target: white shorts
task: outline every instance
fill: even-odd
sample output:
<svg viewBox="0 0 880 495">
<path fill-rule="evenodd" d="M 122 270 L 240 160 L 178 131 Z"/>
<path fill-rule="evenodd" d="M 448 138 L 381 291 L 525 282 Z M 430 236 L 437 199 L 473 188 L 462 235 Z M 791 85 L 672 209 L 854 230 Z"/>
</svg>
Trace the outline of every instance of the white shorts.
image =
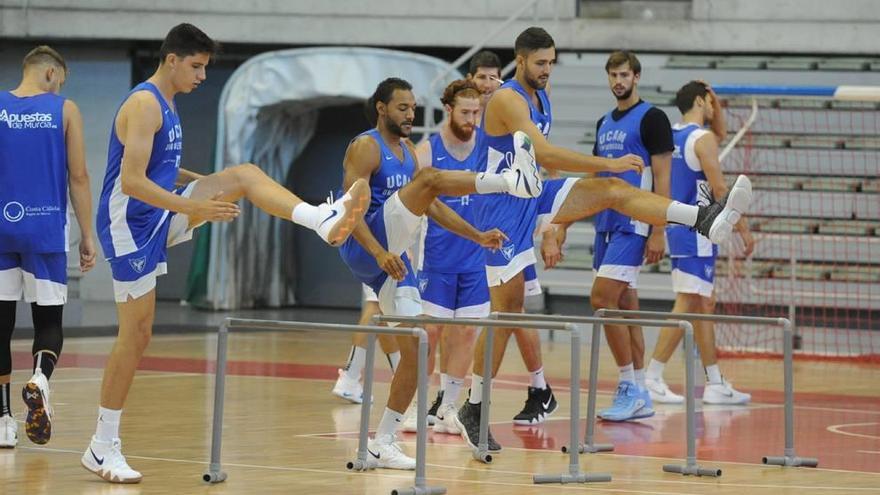
<svg viewBox="0 0 880 495">
<path fill-rule="evenodd" d="M 23 299 L 28 303 L 35 303 L 42 306 L 52 306 L 65 304 L 67 300 L 67 253 L 0 253 L 0 301 L 17 301 Z"/>
<path fill-rule="evenodd" d="M 362 300 L 365 302 L 371 302 L 378 303 L 378 297 L 375 292 L 367 284 L 362 284 Z"/>
</svg>

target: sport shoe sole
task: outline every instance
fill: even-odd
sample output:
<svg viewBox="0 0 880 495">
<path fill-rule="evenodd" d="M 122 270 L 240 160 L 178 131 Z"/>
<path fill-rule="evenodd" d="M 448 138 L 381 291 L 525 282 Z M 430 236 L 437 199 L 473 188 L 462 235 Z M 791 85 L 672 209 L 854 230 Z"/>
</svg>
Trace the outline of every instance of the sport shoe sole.
<svg viewBox="0 0 880 495">
<path fill-rule="evenodd" d="M 22 397 L 28 409 L 25 424 L 25 431 L 27 436 L 33 443 L 42 445 L 48 443 L 51 437 L 52 430 L 51 423 L 42 392 L 36 383 L 28 382 L 22 390 Z"/>
<path fill-rule="evenodd" d="M 752 200 L 752 189 L 750 180 L 745 175 L 740 175 L 737 179 L 729 194 L 724 208 L 715 220 L 709 230 L 709 238 L 713 243 L 720 244 L 726 242 L 732 232 L 735 225 L 747 210 Z"/>
<path fill-rule="evenodd" d="M 123 479 L 113 476 L 110 470 L 106 470 L 101 468 L 94 468 L 86 463 L 86 461 L 81 459 L 81 464 L 83 468 L 110 483 L 123 484 L 134 484 L 142 482 L 142 477 Z"/>
<path fill-rule="evenodd" d="M 346 193 L 351 197 L 342 203 L 345 208 L 345 212 L 341 218 L 336 222 L 327 234 L 327 241 L 330 245 L 335 247 L 340 245 L 345 242 L 353 231 L 359 220 L 363 218 L 371 198 L 370 188 L 368 183 L 362 179 L 358 179 Z"/>
</svg>

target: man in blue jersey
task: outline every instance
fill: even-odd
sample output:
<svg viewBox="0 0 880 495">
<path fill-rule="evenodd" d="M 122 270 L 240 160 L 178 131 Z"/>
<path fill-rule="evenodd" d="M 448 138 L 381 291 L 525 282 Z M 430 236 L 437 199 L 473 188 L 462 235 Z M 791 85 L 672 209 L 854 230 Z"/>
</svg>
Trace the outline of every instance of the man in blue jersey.
<svg viewBox="0 0 880 495">
<path fill-rule="evenodd" d="M 615 108 L 599 119 L 597 126 L 597 136 L 593 151 L 596 156 L 615 157 L 630 153 L 638 154 L 648 166 L 641 174 L 630 172 L 619 174 L 600 172 L 599 177 L 617 177 L 635 187 L 669 197 L 669 171 L 673 147 L 671 126 L 664 112 L 641 99 L 637 90 L 642 68 L 635 54 L 628 51 L 616 51 L 609 56 L 605 66 L 610 89 L 617 103 Z M 590 300 L 593 308 L 638 310 L 637 280 L 642 263 L 655 263 L 663 257 L 665 246 L 664 228 L 655 228 L 609 208 L 598 213 L 595 220 L 596 233 L 593 263 L 595 274 Z M 654 412 L 649 393 L 645 386 L 644 358 L 645 346 L 642 328 L 638 326 L 605 325 L 606 338 L 619 369 L 619 382 L 612 407 L 599 412 L 598 416 L 605 420 L 620 421 L 650 417 Z"/>
<path fill-rule="evenodd" d="M 674 151 L 672 160 L 671 191 L 673 199 L 690 204 L 709 202 L 712 197 L 724 197 L 728 188 L 722 174 L 718 156 L 718 147 L 728 134 L 720 101 L 707 83 L 700 81 L 690 81 L 677 92 L 675 103 L 683 116 L 682 123 L 673 126 Z M 713 314 L 714 310 L 714 275 L 718 247 L 703 235 L 678 226 L 668 226 L 666 236 L 672 263 L 672 286 L 676 296 L 673 312 Z M 751 395 L 736 390 L 723 378 L 716 360 L 714 322 L 694 322 L 696 341 L 707 376 L 702 402 L 706 404 L 744 404 L 749 402 Z M 663 379 L 663 369 L 684 335 L 680 329 L 664 328 L 660 334 L 646 372 L 646 384 L 653 400 L 662 403 L 683 403 L 684 397 L 671 391 Z M 748 256 L 754 250 L 754 242 L 744 218 L 735 226 L 742 242 L 744 256 Z M 711 131 L 703 128 L 711 123 Z"/>
<path fill-rule="evenodd" d="M 239 215 L 237 200 L 245 198 L 269 214 L 311 228 L 330 245 L 341 245 L 364 214 L 369 198 L 369 189 L 366 181 L 353 181 L 346 195 L 335 202 L 314 206 L 305 203 L 252 164 L 237 165 L 205 177 L 180 168 L 182 131 L 174 100 L 176 94 L 192 92 L 206 77 L 206 67 L 216 49 L 216 43 L 192 24 L 181 24 L 171 29 L 161 46 L 159 67 L 149 79 L 133 88 L 119 108 L 111 128 L 107 168 L 97 216 L 97 228 L 103 251 L 111 266 L 120 331 L 105 368 L 96 432 L 81 459 L 82 466 L 109 482 L 134 483 L 141 481 L 141 474 L 130 468 L 121 452 L 119 425 L 122 409 L 139 362 L 150 339 L 155 308 L 155 279 L 166 272 L 166 248 L 191 238 L 193 229 L 208 221 L 231 221 Z"/>
<path fill-rule="evenodd" d="M 23 60 L 23 75 L 20 84 L 11 91 L 0 93 L 0 271 L 0 448 L 11 448 L 17 445 L 17 424 L 12 415 L 10 396 L 10 376 L 12 368 L 10 342 L 15 323 L 17 301 L 23 298 L 30 303 L 34 327 L 33 358 L 33 375 L 21 392 L 28 409 L 25 426 L 27 436 L 35 443 L 44 444 L 50 440 L 52 429 L 48 382 L 59 359 L 63 344 L 62 313 L 67 297 L 67 260 L 68 240 L 67 201 L 68 191 L 80 231 L 79 268 L 84 274 L 94 266 L 96 252 L 91 214 L 92 206 L 83 139 L 83 123 L 78 107 L 74 102 L 59 95 L 68 73 L 66 63 L 58 52 L 47 46 L 39 46 L 28 53 Z"/>
<path fill-rule="evenodd" d="M 531 200 L 500 197 L 483 198 L 483 221 L 499 226 L 509 238 L 497 253 L 487 252 L 487 269 L 492 309 L 500 311 L 522 311 L 523 268 L 536 262 L 532 240 L 533 233 L 546 231 L 554 224 L 568 224 L 607 208 L 611 208 L 641 221 L 655 225 L 674 223 L 691 226 L 717 240 L 725 240 L 751 200 L 751 187 L 747 177 L 741 176 L 724 204 L 716 203 L 700 207 L 685 205 L 634 187 L 616 178 L 559 179 L 546 181 L 539 197 Z M 556 59 L 555 42 L 545 30 L 533 26 L 520 34 L 515 43 L 517 67 L 514 79 L 505 83 L 490 99 L 483 118 L 485 165 L 488 172 L 498 172 L 509 167 L 513 133 L 524 132 L 531 138 L 538 163 L 546 168 L 576 172 L 641 172 L 644 164 L 640 157 L 631 153 L 615 158 L 589 156 L 552 145 L 547 139 L 552 121 L 550 102 L 545 90 Z M 475 354 L 471 396 L 456 417 L 464 438 L 474 449 L 477 445 L 480 415 L 479 400 L 482 390 L 482 348 L 485 336 L 481 335 Z M 493 359 L 493 376 L 497 373 L 510 334 L 510 330 L 496 330 L 494 346 L 497 351 Z M 537 399 L 549 405 L 546 392 L 537 391 Z M 502 447 L 490 437 L 490 450 L 498 451 Z"/>
<path fill-rule="evenodd" d="M 497 248 L 506 237 L 498 228 L 483 232 L 477 230 L 437 198 L 441 196 L 465 196 L 474 194 L 503 193 L 532 198 L 540 194 L 541 186 L 528 138 L 522 133 L 515 135 L 516 148 L 511 151 L 512 167 L 501 173 L 479 173 L 418 167 L 413 146 L 407 138 L 412 131 L 416 103 L 410 83 L 398 78 L 388 78 L 379 84 L 369 101 L 378 112 L 377 126 L 355 138 L 348 147 L 344 161 L 344 186 L 360 180 L 368 180 L 372 191 L 370 207 L 363 221 L 358 223 L 351 238 L 340 247 L 340 254 L 355 276 L 377 293 L 382 314 L 414 316 L 422 314 L 422 306 L 412 267 L 405 252 L 415 241 L 421 227 L 423 216 L 427 215 L 443 227 L 484 247 Z M 412 337 L 398 338 L 402 358 L 392 381 L 388 403 L 369 449 L 378 466 L 397 469 L 415 469 L 415 461 L 403 453 L 394 440 L 416 388 L 417 342 Z"/>
<path fill-rule="evenodd" d="M 485 274 L 484 248 L 447 230 L 430 218 L 421 236 L 421 252 L 418 280 L 423 312 L 430 316 L 442 318 L 483 318 L 489 315 L 489 294 Z M 470 80 L 455 80 L 446 87 L 441 98 L 447 117 L 439 132 L 420 144 L 416 149 L 419 166 L 448 170 L 475 171 L 478 167 L 478 120 L 481 112 L 479 91 L 476 84 Z M 426 328 L 433 342 L 441 342 L 441 372 L 441 389 L 428 418 L 437 433 L 461 434 L 453 421 L 458 409 L 455 405 L 463 385 L 472 354 L 475 335 L 475 327 L 448 327 L 431 325 Z M 474 204 L 481 196 L 464 195 L 459 197 L 443 196 L 439 199 L 469 223 L 475 224 Z M 409 414 L 404 425 L 404 431 L 415 431 L 416 414 Z M 434 369 L 429 365 L 429 375 Z"/>
</svg>

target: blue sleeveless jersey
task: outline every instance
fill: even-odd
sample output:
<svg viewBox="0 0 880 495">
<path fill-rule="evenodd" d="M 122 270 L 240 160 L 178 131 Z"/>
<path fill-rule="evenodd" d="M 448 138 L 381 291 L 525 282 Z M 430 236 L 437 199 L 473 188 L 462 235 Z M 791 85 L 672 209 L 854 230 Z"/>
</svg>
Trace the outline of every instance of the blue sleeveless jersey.
<svg viewBox="0 0 880 495">
<path fill-rule="evenodd" d="M 537 200 L 516 197 L 508 194 L 495 193 L 482 196 L 478 209 L 479 227 L 483 229 L 497 227 L 513 238 L 514 231 L 527 230 L 529 237 L 534 230 L 537 213 Z M 512 133 L 495 137 L 484 133 L 480 148 L 481 152 L 479 160 L 482 172 L 497 173 L 509 168 L 514 156 Z M 501 85 L 500 89 L 508 88 L 519 94 L 527 102 L 531 121 L 535 124 L 545 137 L 549 138 L 552 121 L 552 112 L 549 98 L 544 90 L 537 90 L 536 94 L 540 103 L 540 108 L 535 106 L 530 95 L 514 78 Z"/>
<path fill-rule="evenodd" d="M 701 191 L 701 184 L 707 184 L 706 176 L 695 151 L 695 145 L 697 140 L 710 132 L 694 124 L 676 124 L 673 128 L 673 138 L 674 148 L 672 159 L 670 184 L 671 198 L 682 203 L 691 205 L 708 204 L 709 200 L 706 194 Z M 717 246 L 711 243 L 709 239 L 686 226 L 680 225 L 670 225 L 666 229 L 670 256 L 675 257 L 712 256 L 717 255 Z"/>
<path fill-rule="evenodd" d="M 111 127 L 107 166 L 98 208 L 96 227 L 105 256 L 108 260 L 140 250 L 151 241 L 170 212 L 148 204 L 123 193 L 121 183 L 121 167 L 124 148 L 115 131 L 115 116 Z M 156 87 L 147 81 L 132 88 L 126 99 L 137 91 L 150 91 L 159 103 L 162 113 L 162 127 L 153 135 L 153 144 L 146 172 L 147 178 L 169 192 L 174 190 L 179 168 L 182 149 L 182 131 L 179 118 L 174 108 L 170 107 Z"/>
<path fill-rule="evenodd" d="M 446 230 L 429 217 L 424 238 L 424 247 L 421 270 L 445 273 L 460 273 L 482 271 L 485 266 L 485 256 L 484 249 L 473 241 L 466 239 Z M 480 136 L 481 130 L 476 128 L 476 143 L 470 155 L 463 161 L 457 160 L 447 151 L 439 134 L 434 134 L 429 138 L 432 154 L 432 164 L 434 168 L 448 170 L 475 171 L 478 167 Z M 462 197 L 442 196 L 438 198 L 473 226 L 476 221 L 476 202 L 480 200 L 480 195 L 467 195 Z"/>
<path fill-rule="evenodd" d="M 643 159 L 645 166 L 644 172 L 640 174 L 633 171 L 622 173 L 600 172 L 595 175 L 601 177 L 617 177 L 638 188 L 649 191 L 653 190 L 653 175 L 650 167 L 651 157 L 643 143 L 641 133 L 641 123 L 644 116 L 653 107 L 648 103 L 642 101 L 628 111 L 619 121 L 615 121 L 612 116 L 613 110 L 608 112 L 604 117 L 598 130 L 596 145 L 598 156 L 609 158 L 617 158 L 630 154 L 636 154 Z M 595 227 L 597 232 L 627 232 L 647 236 L 649 232 L 649 225 L 642 222 L 636 221 L 627 216 L 610 209 L 606 209 L 598 213 L 595 218 Z"/>
<path fill-rule="evenodd" d="M 378 130 L 374 128 L 359 135 L 356 139 L 365 135 L 369 136 L 377 142 L 380 148 L 380 166 L 371 177 L 369 183 L 371 190 L 371 202 L 365 217 L 370 216 L 398 190 L 411 181 L 415 171 L 415 160 L 406 144 L 401 144 L 404 158 L 402 163 L 391 150 L 384 141 Z"/>
<path fill-rule="evenodd" d="M 55 253 L 68 251 L 67 194 L 68 177 L 66 145 L 63 122 L 64 97 L 49 93 L 19 98 L 8 91 L 0 94 L 0 210 L 0 253 Z"/>
</svg>

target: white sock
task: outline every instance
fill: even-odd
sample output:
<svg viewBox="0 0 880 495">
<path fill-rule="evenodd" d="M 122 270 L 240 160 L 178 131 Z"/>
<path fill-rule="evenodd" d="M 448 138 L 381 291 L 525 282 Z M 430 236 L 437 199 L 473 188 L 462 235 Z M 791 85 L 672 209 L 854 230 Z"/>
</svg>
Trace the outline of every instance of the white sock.
<svg viewBox="0 0 880 495">
<path fill-rule="evenodd" d="M 447 382 L 447 387 L 444 393 L 441 404 L 446 404 L 448 403 L 455 404 L 457 401 L 464 384 L 464 378 L 456 378 L 448 375 Z"/>
<path fill-rule="evenodd" d="M 349 360 L 345 368 L 345 373 L 351 380 L 360 380 L 362 372 L 365 366 L 366 356 L 366 349 L 358 346 L 353 346 L 351 351 Z"/>
<path fill-rule="evenodd" d="M 441 372 L 440 377 L 440 391 L 446 392 L 448 384 L 448 378 L 449 380 L 448 374 L 444 373 Z"/>
<path fill-rule="evenodd" d="M 714 365 L 708 366 L 705 368 L 708 382 L 710 384 L 722 384 L 722 377 L 719 366 L 716 364 Z"/>
<path fill-rule="evenodd" d="M 501 174 L 479 173 L 475 175 L 475 184 L 476 192 L 479 194 L 495 193 L 508 192 L 508 185 Z"/>
<path fill-rule="evenodd" d="M 666 212 L 666 218 L 669 223 L 680 224 L 690 226 L 696 225 L 699 208 L 695 206 L 681 203 L 677 201 L 673 201 L 669 206 Z"/>
<path fill-rule="evenodd" d="M 405 415 L 397 412 L 386 407 L 376 432 L 376 436 L 377 438 L 384 435 L 394 435 L 397 431 L 402 423 Z"/>
<path fill-rule="evenodd" d="M 627 382 L 634 383 L 635 381 L 634 367 L 632 363 L 619 368 L 619 382 Z"/>
<path fill-rule="evenodd" d="M 116 410 L 108 409 L 99 406 L 99 414 L 95 436 L 97 440 L 104 442 L 110 442 L 115 438 L 119 438 L 119 427 L 122 410 Z"/>
<path fill-rule="evenodd" d="M 646 385 L 645 381 L 646 377 L 645 370 L 643 369 L 635 369 L 634 371 L 635 383 L 637 384 L 639 391 L 643 391 L 646 389 Z"/>
<path fill-rule="evenodd" d="M 544 368 L 542 367 L 535 371 L 530 371 L 530 387 L 543 390 L 547 388 L 547 386 L 544 374 Z"/>
<path fill-rule="evenodd" d="M 302 202 L 293 209 L 291 218 L 293 222 L 315 231 L 321 220 L 319 213 L 319 208 L 304 202 Z"/>
<path fill-rule="evenodd" d="M 481 404 L 483 384 L 483 377 L 482 377 L 473 373 L 472 378 L 472 382 L 470 392 L 470 396 L 468 400 L 471 404 Z"/>
<path fill-rule="evenodd" d="M 646 373 L 646 377 L 655 380 L 662 380 L 663 372 L 665 367 L 665 363 L 659 361 L 653 358 L 652 358 L 648 366 Z"/>
<path fill-rule="evenodd" d="M 401 356 L 399 351 L 394 351 L 396 352 L 386 354 L 390 364 L 393 374 L 397 369 L 398 368 Z"/>
</svg>

